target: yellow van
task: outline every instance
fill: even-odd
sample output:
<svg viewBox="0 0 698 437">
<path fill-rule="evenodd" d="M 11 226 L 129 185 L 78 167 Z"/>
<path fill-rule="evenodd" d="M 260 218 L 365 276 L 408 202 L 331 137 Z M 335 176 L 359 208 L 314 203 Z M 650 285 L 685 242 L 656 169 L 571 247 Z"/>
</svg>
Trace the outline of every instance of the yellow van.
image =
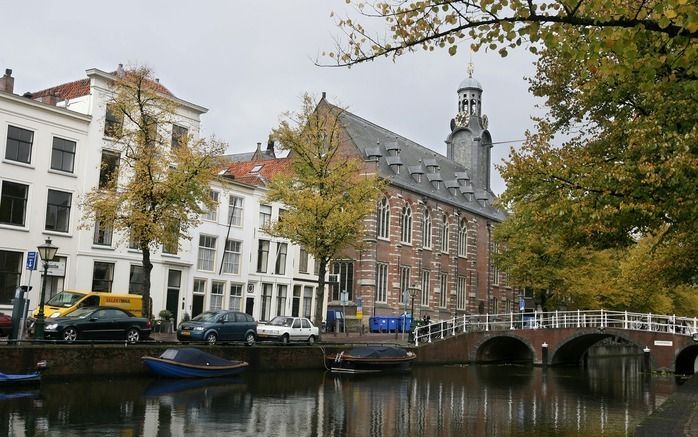
<svg viewBox="0 0 698 437">
<path fill-rule="evenodd" d="M 129 312 L 138 317 L 142 317 L 142 296 L 134 294 L 119 294 L 104 292 L 66 290 L 56 294 L 44 304 L 44 310 L 45 317 L 58 317 L 66 315 L 80 307 L 106 306 L 119 308 Z M 38 316 L 39 308 L 37 307 L 32 314 L 34 319 Z"/>
</svg>

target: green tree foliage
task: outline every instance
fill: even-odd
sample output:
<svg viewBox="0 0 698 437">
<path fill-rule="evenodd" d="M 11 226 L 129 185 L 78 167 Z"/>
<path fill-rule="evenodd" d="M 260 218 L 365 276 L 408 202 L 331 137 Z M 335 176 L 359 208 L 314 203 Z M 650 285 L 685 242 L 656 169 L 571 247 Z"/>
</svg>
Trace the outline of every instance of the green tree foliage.
<svg viewBox="0 0 698 437">
<path fill-rule="evenodd" d="M 698 140 L 698 4 L 689 0 L 520 0 L 438 1 L 434 0 L 357 3 L 362 19 L 346 18 L 337 23 L 347 36 L 329 56 L 339 65 L 349 65 L 383 56 L 395 57 L 416 49 L 432 50 L 442 47 L 454 55 L 459 44 L 468 40 L 473 49 L 497 50 L 504 56 L 514 47 L 523 46 L 538 55 L 536 76 L 530 80 L 532 93 L 544 99 L 549 113 L 537 120 L 537 127 L 520 150 L 514 150 L 501 170 L 507 186 L 499 204 L 512 212 L 511 218 L 498 227 L 494 237 L 504 244 L 500 262 L 518 285 L 540 288 L 558 299 L 573 299 L 581 305 L 634 309 L 680 308 L 679 302 L 687 302 L 698 281 Z M 384 39 L 371 36 L 365 20 L 382 19 L 389 29 Z M 634 285 L 633 290 L 619 282 L 605 291 L 594 287 L 590 278 L 601 282 L 621 277 Z M 642 275 L 630 268 L 652 272 L 653 281 L 633 281 Z"/>
<path fill-rule="evenodd" d="M 278 221 L 272 223 L 266 230 L 272 235 L 286 238 L 301 246 L 319 262 L 319 281 L 313 322 L 319 327 L 323 319 L 322 311 L 325 291 L 325 276 L 329 262 L 343 250 L 362 242 L 364 230 L 363 219 L 375 210 L 376 201 L 384 184 L 377 175 L 364 171 L 362 162 L 347 152 L 347 137 L 341 121 L 342 110 L 323 101 L 317 102 L 305 94 L 300 112 L 288 114 L 272 134 L 283 150 L 288 150 L 291 163 L 291 171 L 277 174 L 268 184 L 267 200 L 282 202 L 287 210 Z"/>
<path fill-rule="evenodd" d="M 136 67 L 116 76 L 113 85 L 113 94 L 108 105 L 113 116 L 122 122 L 109 132 L 113 147 L 120 152 L 119 170 L 111 173 L 102 184 L 86 194 L 83 203 L 84 211 L 83 226 L 89 228 L 97 222 L 102 229 L 110 228 L 136 244 L 142 253 L 142 264 L 145 275 L 143 295 L 143 314 L 150 315 L 150 274 L 152 270 L 151 253 L 160 245 L 177 246 L 180 238 L 189 238 L 189 230 L 198 223 L 200 212 L 210 206 L 209 184 L 223 165 L 221 156 L 225 149 L 224 145 L 214 140 L 195 139 L 187 134 L 179 139 L 179 145 L 175 148 L 171 142 L 172 123 L 177 121 L 177 104 L 170 96 L 163 94 L 152 73 L 147 67 Z"/>
</svg>

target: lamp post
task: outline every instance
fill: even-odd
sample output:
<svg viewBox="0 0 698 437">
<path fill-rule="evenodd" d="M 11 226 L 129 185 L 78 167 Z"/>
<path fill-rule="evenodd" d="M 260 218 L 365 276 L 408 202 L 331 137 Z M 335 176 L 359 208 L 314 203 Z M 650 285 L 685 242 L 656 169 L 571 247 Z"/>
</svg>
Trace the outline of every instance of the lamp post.
<svg viewBox="0 0 698 437">
<path fill-rule="evenodd" d="M 411 323 L 413 324 L 415 323 L 414 316 L 414 300 L 420 290 L 414 283 L 412 286 L 408 288 L 409 295 L 411 299 Z"/>
<path fill-rule="evenodd" d="M 37 315 L 35 334 L 35 338 L 39 340 L 44 340 L 44 331 L 45 317 L 44 310 L 46 285 L 49 263 L 49 262 L 53 260 L 59 248 L 51 244 L 51 239 L 48 237 L 44 244 L 37 247 L 40 257 L 44 264 L 43 282 L 40 296 L 39 311 Z"/>
</svg>

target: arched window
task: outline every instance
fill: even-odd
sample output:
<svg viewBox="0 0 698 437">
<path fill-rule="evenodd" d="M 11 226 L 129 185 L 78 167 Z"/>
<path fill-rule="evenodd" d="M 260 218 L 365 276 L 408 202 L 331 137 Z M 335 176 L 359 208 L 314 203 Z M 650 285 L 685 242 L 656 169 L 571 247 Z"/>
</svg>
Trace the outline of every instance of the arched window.
<svg viewBox="0 0 698 437">
<path fill-rule="evenodd" d="M 444 213 L 442 221 L 441 234 L 441 252 L 447 253 L 449 249 L 449 224 L 447 215 Z"/>
<path fill-rule="evenodd" d="M 384 197 L 380 202 L 378 206 L 377 235 L 378 238 L 389 238 L 390 211 L 390 206 L 388 200 Z"/>
<path fill-rule="evenodd" d="M 458 242 L 458 256 L 465 257 L 467 256 L 467 222 L 465 218 L 462 218 L 459 225 Z"/>
<path fill-rule="evenodd" d="M 406 205 L 402 210 L 401 219 L 401 242 L 406 243 L 411 243 L 412 223 L 412 214 L 410 206 Z"/>
<path fill-rule="evenodd" d="M 430 212 L 428 208 L 425 208 L 423 215 L 422 228 L 422 246 L 425 248 L 431 248 L 432 232 L 432 225 Z"/>
</svg>

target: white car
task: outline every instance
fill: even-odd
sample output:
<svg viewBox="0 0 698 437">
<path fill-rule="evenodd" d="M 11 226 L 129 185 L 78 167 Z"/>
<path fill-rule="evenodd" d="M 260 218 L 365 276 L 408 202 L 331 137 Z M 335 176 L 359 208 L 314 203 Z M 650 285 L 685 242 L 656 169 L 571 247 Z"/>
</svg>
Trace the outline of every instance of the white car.
<svg viewBox="0 0 698 437">
<path fill-rule="evenodd" d="M 319 328 L 313 325 L 308 318 L 284 316 L 277 316 L 270 321 L 265 323 L 259 323 L 257 327 L 257 335 L 260 340 L 268 339 L 280 341 L 285 344 L 287 344 L 292 341 L 304 342 L 313 345 L 319 336 Z"/>
</svg>

